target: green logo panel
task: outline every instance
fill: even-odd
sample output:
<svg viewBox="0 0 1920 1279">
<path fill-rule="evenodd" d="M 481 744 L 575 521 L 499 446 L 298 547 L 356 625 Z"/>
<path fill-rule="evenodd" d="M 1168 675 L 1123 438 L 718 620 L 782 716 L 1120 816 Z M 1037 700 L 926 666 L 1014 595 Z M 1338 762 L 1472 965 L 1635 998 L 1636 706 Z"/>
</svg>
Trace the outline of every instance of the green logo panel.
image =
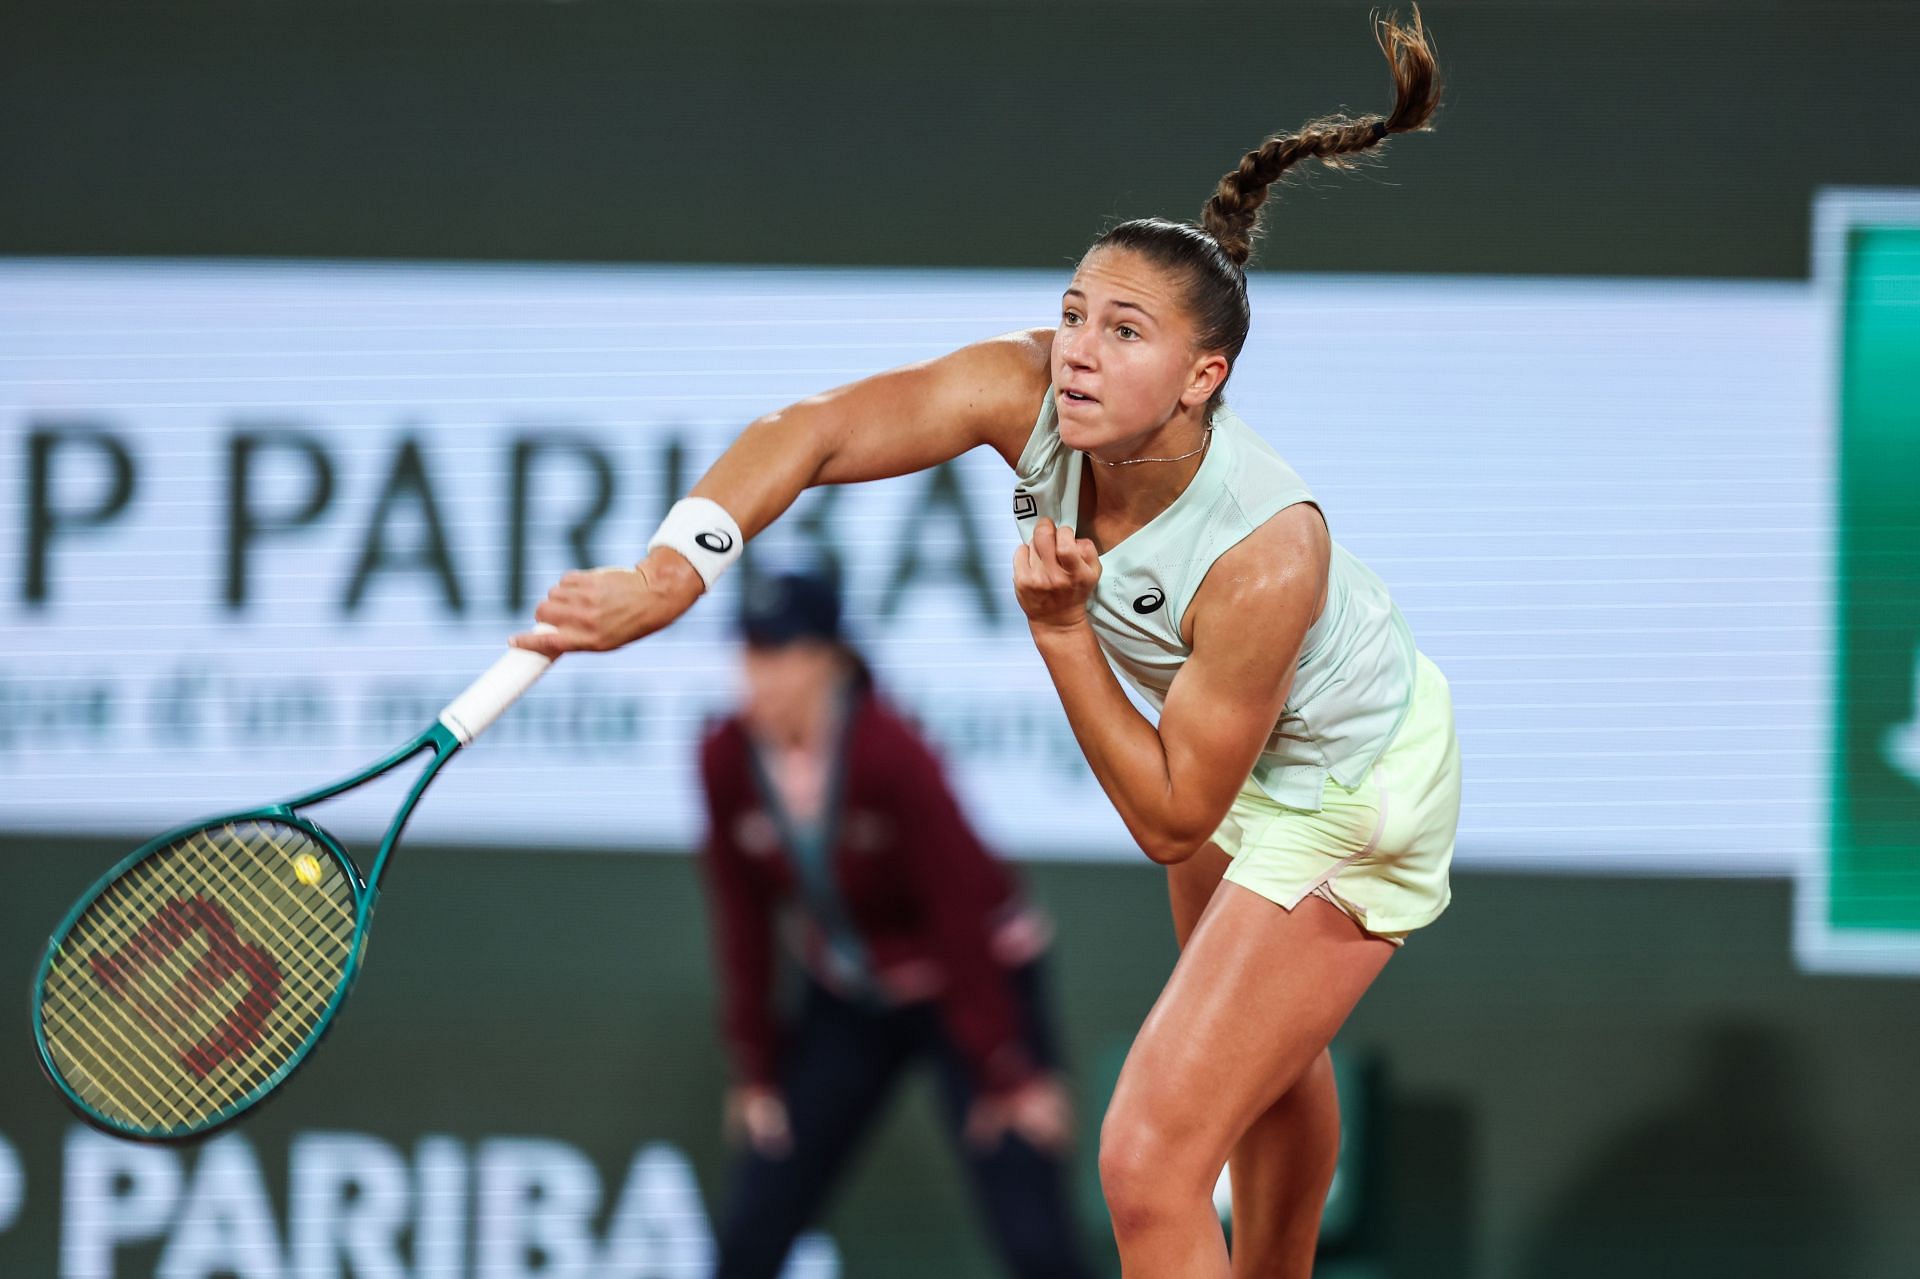
<svg viewBox="0 0 1920 1279">
<path fill-rule="evenodd" d="M 1856 229 L 1850 237 L 1842 374 L 1841 523 L 1839 579 L 1840 664 L 1831 918 L 1835 927 L 1920 929 L 1920 707 L 1916 701 L 1916 661 L 1920 659 L 1920 227 Z"/>
<path fill-rule="evenodd" d="M 1822 202 L 1824 246 L 1820 267 L 1835 307 L 1838 411 L 1835 654 L 1830 837 L 1825 868 L 1810 870 L 1800 916 L 1800 953 L 1811 966 L 1851 970 L 1920 972 L 1920 570 L 1920 196 L 1902 200 L 1863 193 Z"/>
</svg>

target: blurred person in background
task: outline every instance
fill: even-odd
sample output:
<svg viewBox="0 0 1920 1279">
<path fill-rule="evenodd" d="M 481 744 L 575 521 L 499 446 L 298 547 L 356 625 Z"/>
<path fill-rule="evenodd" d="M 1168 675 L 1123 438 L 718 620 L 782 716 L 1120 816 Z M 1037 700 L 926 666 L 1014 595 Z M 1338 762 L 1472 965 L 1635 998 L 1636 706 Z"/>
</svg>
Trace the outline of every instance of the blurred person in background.
<svg viewBox="0 0 1920 1279">
<path fill-rule="evenodd" d="M 704 863 L 721 978 L 723 1030 L 735 1074 L 725 1118 L 741 1149 L 719 1231 L 719 1279 L 773 1279 L 798 1235 L 817 1221 L 834 1186 L 908 1068 L 925 1065 L 935 1073 L 947 1125 L 995 1245 L 1010 1274 L 1032 1279 L 1086 1276 L 1066 1189 L 1072 1111 L 1060 1079 L 1041 984 L 1049 924 L 1024 901 L 1012 874 L 976 839 L 925 742 L 879 695 L 863 659 L 842 637 L 837 586 L 820 573 L 782 573 L 747 583 L 740 616 L 744 694 L 739 710 L 707 735 L 700 758 L 709 823 Z M 780 950 L 797 960 L 797 1007 L 776 1007 Z"/>
</svg>

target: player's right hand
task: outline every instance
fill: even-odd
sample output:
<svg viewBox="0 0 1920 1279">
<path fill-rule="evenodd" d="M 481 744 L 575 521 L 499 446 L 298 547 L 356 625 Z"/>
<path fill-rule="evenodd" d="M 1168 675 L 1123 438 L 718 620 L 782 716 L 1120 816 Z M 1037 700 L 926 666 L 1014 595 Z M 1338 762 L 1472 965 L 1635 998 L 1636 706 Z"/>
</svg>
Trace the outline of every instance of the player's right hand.
<svg viewBox="0 0 1920 1279">
<path fill-rule="evenodd" d="M 725 1125 L 730 1140 L 744 1140 L 763 1157 L 774 1159 L 784 1158 L 792 1150 L 792 1138 L 787 1109 L 781 1094 L 768 1086 L 746 1085 L 729 1089 L 726 1106 Z"/>
<path fill-rule="evenodd" d="M 1028 542 L 1015 549 L 1014 584 L 1016 599 L 1033 627 L 1067 628 L 1085 623 L 1087 605 L 1100 579 L 1102 567 L 1097 547 L 1091 540 L 1078 537 L 1070 526 L 1057 526 L 1043 515 L 1036 521 Z"/>
<path fill-rule="evenodd" d="M 555 657 L 570 651 L 603 651 L 615 649 L 664 628 L 686 612 L 704 590 L 704 583 L 684 555 L 662 546 L 633 568 L 617 567 L 569 571 L 535 610 L 535 619 L 555 629 L 519 633 L 510 639 L 511 645 Z"/>
</svg>

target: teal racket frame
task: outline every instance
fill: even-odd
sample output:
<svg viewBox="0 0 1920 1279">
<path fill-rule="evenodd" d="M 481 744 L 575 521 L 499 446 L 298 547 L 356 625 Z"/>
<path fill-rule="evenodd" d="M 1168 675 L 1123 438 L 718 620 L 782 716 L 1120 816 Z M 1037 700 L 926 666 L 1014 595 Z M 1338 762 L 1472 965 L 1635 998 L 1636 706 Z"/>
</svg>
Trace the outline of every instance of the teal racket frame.
<svg viewBox="0 0 1920 1279">
<path fill-rule="evenodd" d="M 52 933 L 36 971 L 31 994 L 31 1017 L 39 1066 L 70 1109 L 91 1126 L 114 1136 L 159 1143 L 191 1142 L 206 1137 L 257 1107 L 309 1058 L 335 1022 L 361 970 L 380 884 L 392 853 L 415 807 L 438 772 L 464 744 L 444 723 L 436 722 L 420 735 L 376 763 L 339 780 L 284 801 L 222 815 L 179 826 L 148 841 L 119 862 L 90 887 Z M 197 1124 L 164 1129 L 131 1128 L 94 1109 L 69 1085 L 52 1059 L 40 1011 L 50 970 L 74 924 L 116 881 L 147 859 L 202 829 L 251 820 L 272 820 L 301 829 L 336 860 L 353 891 L 356 931 L 335 993 L 310 1032 L 289 1059 L 245 1095 Z M 429 750 L 433 757 L 412 784 L 380 844 L 365 878 L 343 845 L 322 827 L 295 811 L 352 790 L 388 773 Z"/>
</svg>

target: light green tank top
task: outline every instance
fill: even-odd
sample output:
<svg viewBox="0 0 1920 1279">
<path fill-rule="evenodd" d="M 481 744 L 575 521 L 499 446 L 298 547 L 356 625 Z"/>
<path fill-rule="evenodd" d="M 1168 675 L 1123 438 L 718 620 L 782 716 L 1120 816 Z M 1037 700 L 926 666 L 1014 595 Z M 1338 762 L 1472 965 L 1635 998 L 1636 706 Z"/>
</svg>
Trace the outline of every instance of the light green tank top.
<svg viewBox="0 0 1920 1279">
<path fill-rule="evenodd" d="M 1193 480 L 1168 508 L 1102 556 L 1102 576 L 1088 610 L 1093 629 L 1113 666 L 1157 711 L 1191 650 L 1180 639 L 1183 615 L 1215 560 L 1275 514 L 1296 503 L 1316 501 L 1298 474 L 1244 422 L 1223 406 L 1214 412 L 1212 441 Z M 1410 632 L 1380 579 L 1336 542 L 1332 548 L 1327 602 L 1305 639 L 1285 710 L 1251 776 L 1274 802 L 1318 811 L 1327 777 L 1349 788 L 1358 786 L 1397 729 L 1411 700 L 1416 654 Z M 1039 517 L 1077 527 L 1084 454 L 1064 446 L 1059 434 L 1053 390 L 1049 388 L 1028 444 L 1018 461 L 1013 510 L 1024 541 Z"/>
</svg>

